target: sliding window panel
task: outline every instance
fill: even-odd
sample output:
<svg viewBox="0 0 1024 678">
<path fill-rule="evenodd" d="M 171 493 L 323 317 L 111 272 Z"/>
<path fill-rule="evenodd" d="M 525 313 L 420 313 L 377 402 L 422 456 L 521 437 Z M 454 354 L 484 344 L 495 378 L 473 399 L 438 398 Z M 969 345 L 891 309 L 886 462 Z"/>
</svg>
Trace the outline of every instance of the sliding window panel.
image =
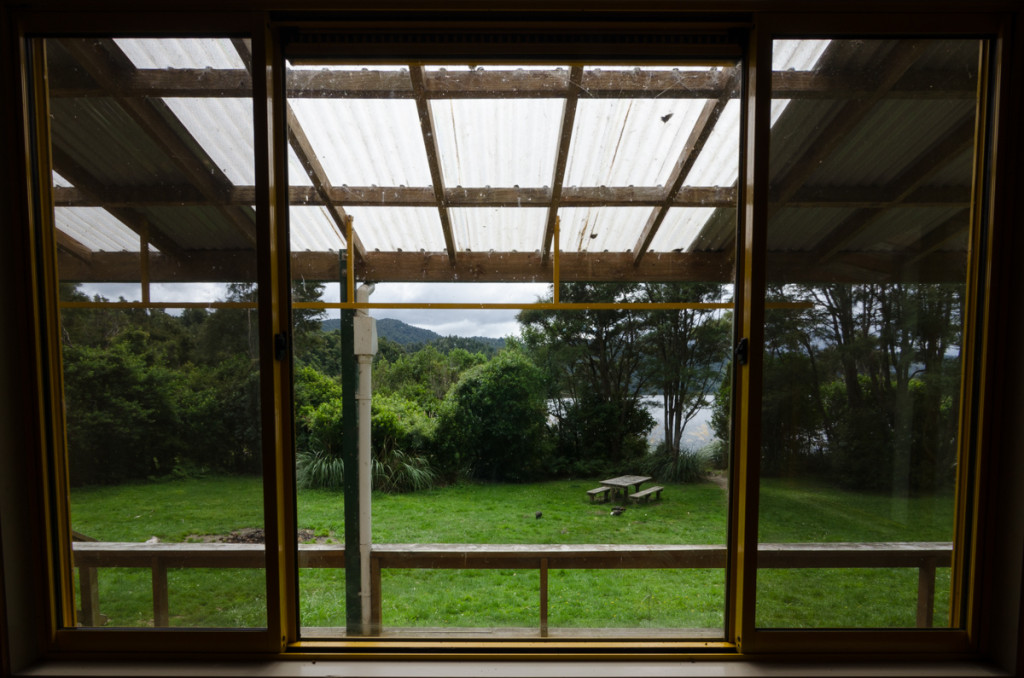
<svg viewBox="0 0 1024 678">
<path fill-rule="evenodd" d="M 845 39 L 837 40 L 776 40 L 773 45 L 772 115 L 766 273 L 756 625 L 762 628 L 957 628 L 951 616 L 951 569 L 959 458 L 958 428 L 964 358 L 964 331 L 980 57 L 986 44 L 972 39 Z"/>
<path fill-rule="evenodd" d="M 45 41 L 52 164 L 53 225 L 59 283 L 59 315 L 76 616 L 67 626 L 118 628 L 258 628 L 267 626 L 262 468 L 253 113 L 248 40 L 206 38 L 185 39 L 55 38 Z"/>
<path fill-rule="evenodd" d="M 729 379 L 734 296 L 741 69 L 734 60 L 637 66 L 629 64 L 353 64 L 297 59 L 287 67 L 291 263 L 300 622 L 302 638 L 463 639 L 654 639 L 724 643 L 731 394 Z"/>
</svg>

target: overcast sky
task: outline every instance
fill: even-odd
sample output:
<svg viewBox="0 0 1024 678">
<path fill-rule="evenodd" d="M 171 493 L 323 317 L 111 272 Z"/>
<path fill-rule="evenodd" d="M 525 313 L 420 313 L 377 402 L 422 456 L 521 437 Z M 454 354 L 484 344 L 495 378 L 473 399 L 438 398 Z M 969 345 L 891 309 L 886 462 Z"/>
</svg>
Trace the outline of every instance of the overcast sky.
<svg viewBox="0 0 1024 678">
<path fill-rule="evenodd" d="M 532 303 L 542 296 L 550 295 L 550 283 L 384 283 L 377 285 L 370 302 L 390 303 Z M 441 335 L 496 337 L 518 336 L 517 310 L 436 310 L 422 309 L 406 310 L 374 309 L 371 314 L 377 318 L 394 318 L 415 326 L 431 330 Z M 212 283 L 170 284 L 154 283 L 151 287 L 151 300 L 155 302 L 202 302 L 223 300 L 225 285 Z M 89 296 L 99 295 L 111 300 L 141 301 L 141 286 L 137 284 L 84 284 L 78 289 Z M 339 300 L 340 288 L 339 284 L 329 284 L 324 295 L 324 301 L 335 302 Z M 337 316 L 337 312 L 329 312 L 329 316 Z"/>
</svg>

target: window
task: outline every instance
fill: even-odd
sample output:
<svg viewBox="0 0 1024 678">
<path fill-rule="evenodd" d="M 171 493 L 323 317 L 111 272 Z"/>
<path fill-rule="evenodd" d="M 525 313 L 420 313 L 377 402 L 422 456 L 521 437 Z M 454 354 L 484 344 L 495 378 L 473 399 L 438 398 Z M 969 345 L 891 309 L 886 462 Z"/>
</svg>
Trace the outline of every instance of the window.
<svg viewBox="0 0 1024 678">
<path fill-rule="evenodd" d="M 998 157 L 999 26 L 985 16 L 941 18 L 925 30 L 896 17 L 882 32 L 861 20 L 757 16 L 753 34 L 740 22 L 635 28 L 637 37 L 601 25 L 557 35 L 532 27 L 508 34 L 489 21 L 425 29 L 407 16 L 408 34 L 274 17 L 267 37 L 222 16 L 200 31 L 149 26 L 141 15 L 105 32 L 46 26 L 30 11 L 22 17 L 36 170 L 34 212 L 42 405 L 39 478 L 46 483 L 55 649 L 180 648 L 185 627 L 195 647 L 269 651 L 485 643 L 488 649 L 636 648 L 751 653 L 799 649 L 975 652 L 986 591 L 990 472 L 1005 461 L 991 452 L 992 304 L 1005 299 L 986 282 L 1002 265 L 992 158 Z M 521 334 L 496 355 L 462 349 L 401 350 L 381 339 L 383 318 L 416 312 L 420 324 L 507 322 Z M 685 462 L 718 481 L 695 485 L 676 480 Z M 679 449 L 691 421 L 706 422 L 707 435 Z M 646 440 L 658 415 L 662 452 Z M 449 505 L 481 515 L 431 515 Z M 758 78 L 757 63 L 772 63 L 771 77 Z M 612 475 L 643 475 L 617 488 Z"/>
</svg>

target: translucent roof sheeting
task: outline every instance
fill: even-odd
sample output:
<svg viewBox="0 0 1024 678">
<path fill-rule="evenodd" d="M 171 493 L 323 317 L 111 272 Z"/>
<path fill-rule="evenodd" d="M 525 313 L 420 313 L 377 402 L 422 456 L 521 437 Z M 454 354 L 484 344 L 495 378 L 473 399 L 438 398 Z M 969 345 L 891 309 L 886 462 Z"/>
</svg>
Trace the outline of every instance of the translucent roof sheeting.
<svg viewBox="0 0 1024 678">
<path fill-rule="evenodd" d="M 560 246 L 563 251 L 576 252 L 627 252 L 632 250 L 643 227 L 652 212 L 652 207 L 596 207 L 563 208 L 559 212 L 561 237 Z"/>
<path fill-rule="evenodd" d="M 537 187 L 550 185 L 555 159 L 552 151 L 557 142 L 563 105 L 562 101 L 550 99 L 507 100 L 486 99 L 430 101 L 445 187 L 506 186 Z"/>
<path fill-rule="evenodd" d="M 185 99 L 169 98 L 163 100 L 229 180 L 236 185 L 255 185 L 255 174 L 253 163 L 253 113 L 251 100 L 230 98 Z"/>
<path fill-rule="evenodd" d="M 54 211 L 55 220 L 58 230 L 91 250 L 101 252 L 139 252 L 141 244 L 140 236 L 131 230 L 106 210 L 98 207 L 56 207 Z M 150 251 L 157 251 L 151 244 Z"/>
<path fill-rule="evenodd" d="M 337 282 L 336 253 L 349 247 L 345 233 L 351 219 L 357 272 L 373 281 L 551 281 L 554 247 L 562 253 L 563 279 L 598 275 L 592 261 L 633 279 L 661 280 L 700 275 L 732 276 L 739 194 L 742 68 L 718 62 L 632 63 L 332 64 L 305 58 L 285 70 L 289 237 L 297 270 Z M 252 94 L 247 41 L 235 39 L 49 39 L 47 53 L 51 95 L 54 199 L 61 252 L 84 279 L 101 279 L 117 267 L 88 253 L 130 253 L 144 232 L 159 255 L 180 282 L 195 255 L 242 261 L 255 250 L 257 191 Z M 773 47 L 769 212 L 772 222 L 769 250 L 810 254 L 812 276 L 832 276 L 830 260 L 846 256 L 845 269 L 880 275 L 901 265 L 899 255 L 914 261 L 961 247 L 960 222 L 969 212 L 971 144 L 977 85 L 977 42 L 931 40 L 904 46 L 909 58 L 891 59 L 901 40 L 778 40 Z M 870 107 L 855 107 L 878 82 L 886 83 Z M 220 273 L 222 280 L 248 279 L 251 269 Z M 897 64 L 906 71 L 879 77 Z"/>
<path fill-rule="evenodd" d="M 366 248 L 371 251 L 400 252 L 437 252 L 444 251 L 445 245 L 437 209 L 432 207 L 403 207 L 359 206 L 347 210 L 354 221 L 354 227 Z"/>
<path fill-rule="evenodd" d="M 118 46 L 138 69 L 244 69 L 245 65 L 231 40 L 226 38 L 136 39 L 115 38 L 114 41 Z"/>
<path fill-rule="evenodd" d="M 473 207 L 475 208 L 455 208 L 451 210 L 452 225 L 457 249 L 466 251 L 487 252 L 526 252 L 539 251 L 547 214 L 546 210 L 538 208 Z"/>
<path fill-rule="evenodd" d="M 363 99 L 291 99 L 290 105 L 332 184 L 336 186 L 430 186 L 431 178 L 415 103 L 409 100 Z"/>
<path fill-rule="evenodd" d="M 591 99 L 579 101 L 565 181 L 566 186 L 665 186 L 706 101 L 698 99 Z"/>
</svg>

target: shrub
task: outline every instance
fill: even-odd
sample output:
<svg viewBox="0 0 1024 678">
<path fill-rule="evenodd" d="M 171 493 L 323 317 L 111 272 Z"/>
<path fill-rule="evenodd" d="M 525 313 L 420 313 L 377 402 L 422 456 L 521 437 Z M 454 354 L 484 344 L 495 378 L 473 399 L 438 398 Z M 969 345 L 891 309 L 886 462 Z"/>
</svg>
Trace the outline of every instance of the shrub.
<svg viewBox="0 0 1024 678">
<path fill-rule="evenodd" d="M 645 457 L 641 463 L 641 467 L 644 473 L 661 481 L 691 483 L 701 482 L 707 479 L 709 467 L 712 463 L 710 446 L 696 450 L 683 447 L 677 454 L 674 450 L 667 448 L 663 442 L 655 452 Z"/>
<path fill-rule="evenodd" d="M 438 427 L 438 458 L 443 469 L 450 475 L 465 474 L 478 479 L 492 481 L 524 482 L 532 478 L 544 453 L 547 412 L 543 373 L 525 356 L 517 350 L 505 350 L 488 363 L 468 370 L 447 395 L 441 411 Z"/>
</svg>

